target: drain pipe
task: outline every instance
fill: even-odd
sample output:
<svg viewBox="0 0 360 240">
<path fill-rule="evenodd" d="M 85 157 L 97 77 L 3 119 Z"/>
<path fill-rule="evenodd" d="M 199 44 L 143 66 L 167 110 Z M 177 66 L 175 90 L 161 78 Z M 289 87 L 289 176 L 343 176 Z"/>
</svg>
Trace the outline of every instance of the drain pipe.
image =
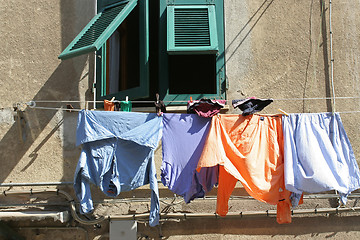
<svg viewBox="0 0 360 240">
<path fill-rule="evenodd" d="M 30 194 L 48 193 L 52 193 L 61 194 L 69 201 L 71 213 L 72 217 L 77 221 L 82 224 L 87 225 L 94 225 L 99 223 L 105 220 L 103 216 L 98 219 L 90 220 L 85 220 L 80 218 L 77 213 L 76 210 L 75 202 L 71 195 L 66 192 L 62 190 L 56 189 L 36 190 L 35 190 L 30 189 Z M 5 191 L 2 193 L 6 196 L 10 195 L 29 194 L 29 191 Z"/>
<path fill-rule="evenodd" d="M 0 183 L 0 187 L 16 187 L 33 186 L 51 186 L 68 185 L 73 185 L 73 182 L 37 182 L 35 183 L 27 182 L 25 183 Z"/>
<path fill-rule="evenodd" d="M 360 211 L 360 207 L 356 207 L 352 208 L 326 208 L 304 209 L 298 209 L 292 211 L 292 215 L 301 214 L 322 214 L 337 213 L 355 211 Z M 221 218 L 218 214 L 214 213 L 164 213 L 160 215 L 160 219 L 165 219 L 172 218 L 179 219 L 184 218 L 182 219 L 193 218 Z M 246 211 L 238 213 L 227 213 L 226 218 L 250 217 L 265 216 L 277 216 L 277 210 L 267 210 L 265 211 Z M 135 220 L 149 217 L 149 213 L 145 214 L 121 215 L 108 216 L 109 218 L 119 220 Z M 221 217 L 222 219 L 226 217 Z"/>
<path fill-rule="evenodd" d="M 51 193 L 62 194 L 68 200 L 70 204 L 71 214 L 74 219 L 80 223 L 86 225 L 94 225 L 99 223 L 107 219 L 130 220 L 134 220 L 141 219 L 149 217 L 149 213 L 142 214 L 124 215 L 110 215 L 106 217 L 103 216 L 98 219 L 92 220 L 84 220 L 80 218 L 76 212 L 75 202 L 73 198 L 66 192 L 58 189 L 52 190 L 45 190 L 35 191 L 33 190 L 29 193 L 33 194 L 42 193 Z M 326 208 L 304 209 L 297 209 L 292 211 L 292 215 L 301 214 L 319 214 L 323 213 L 327 214 L 332 213 L 337 213 L 355 211 L 360 211 L 360 207 L 347 208 L 343 207 L 339 207 L 337 208 Z M 184 218 L 184 219 L 189 218 L 219 218 L 220 216 L 215 213 L 164 213 L 159 215 L 162 219 L 173 218 L 179 219 Z M 228 213 L 226 217 L 231 218 L 237 217 L 266 216 L 276 216 L 276 210 L 268 210 L 264 211 L 246 211 L 238 213 Z M 7 192 L 3 191 L 5 196 L 15 194 L 28 194 L 28 191 Z"/>
<path fill-rule="evenodd" d="M 11 221 L 18 220 L 16 221 L 23 220 L 39 220 L 39 221 L 44 219 L 51 218 L 55 221 L 59 220 L 62 224 L 69 221 L 69 212 L 67 211 L 58 212 L 52 211 L 4 211 L 0 211 L 0 220 L 3 221 Z"/>
</svg>

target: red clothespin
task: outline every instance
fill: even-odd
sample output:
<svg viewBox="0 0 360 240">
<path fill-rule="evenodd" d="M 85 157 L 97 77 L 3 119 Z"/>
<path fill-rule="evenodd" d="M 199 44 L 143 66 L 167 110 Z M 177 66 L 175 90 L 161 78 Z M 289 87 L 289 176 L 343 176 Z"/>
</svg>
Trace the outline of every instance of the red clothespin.
<svg viewBox="0 0 360 240">
<path fill-rule="evenodd" d="M 191 95 L 190 98 L 190 102 L 194 101 L 193 100 Z"/>
</svg>

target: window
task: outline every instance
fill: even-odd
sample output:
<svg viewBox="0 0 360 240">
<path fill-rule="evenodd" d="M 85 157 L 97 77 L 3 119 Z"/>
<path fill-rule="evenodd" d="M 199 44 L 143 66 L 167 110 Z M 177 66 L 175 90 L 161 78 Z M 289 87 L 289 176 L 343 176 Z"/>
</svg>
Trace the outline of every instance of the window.
<svg viewBox="0 0 360 240">
<path fill-rule="evenodd" d="M 98 13 L 60 55 L 61 60 L 96 51 L 97 96 L 99 100 L 114 97 L 119 100 L 129 96 L 130 100 L 139 99 L 154 99 L 155 93 L 160 93 L 161 98 L 168 101 L 179 100 L 188 100 L 190 96 L 194 98 L 207 97 L 223 98 L 225 94 L 224 45 L 223 0 L 162 0 L 158 1 L 144 0 L 129 0 L 125 1 L 113 0 L 98 0 Z"/>
<path fill-rule="evenodd" d="M 145 98 L 149 96 L 149 69 L 148 65 L 149 59 L 149 55 L 148 26 L 147 1 L 138 1 L 135 7 L 127 14 L 125 19 L 118 26 L 108 38 L 98 53 L 97 63 L 97 99 L 109 99 L 113 97 L 120 100 L 128 96 L 132 99 L 139 98 Z M 136 1 L 130 0 L 128 4 Z M 110 4 L 110 9 L 112 8 Z"/>
</svg>

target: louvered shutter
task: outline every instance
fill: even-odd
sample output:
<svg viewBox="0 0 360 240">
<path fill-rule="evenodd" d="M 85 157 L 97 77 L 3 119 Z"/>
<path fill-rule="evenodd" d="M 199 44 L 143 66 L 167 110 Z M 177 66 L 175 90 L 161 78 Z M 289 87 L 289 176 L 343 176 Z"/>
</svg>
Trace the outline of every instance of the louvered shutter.
<svg viewBox="0 0 360 240">
<path fill-rule="evenodd" d="M 94 17 L 77 36 L 57 58 L 66 59 L 98 50 L 100 49 L 107 40 L 114 32 L 135 7 L 137 4 L 137 0 L 132 0 L 128 1 L 124 1 L 116 5 L 106 9 L 101 12 Z"/>
<path fill-rule="evenodd" d="M 167 6 L 167 50 L 169 54 L 199 53 L 197 54 L 206 53 L 213 53 L 218 51 L 218 43 L 216 26 L 215 5 L 193 5 L 189 6 L 178 5 L 174 6 Z"/>
</svg>

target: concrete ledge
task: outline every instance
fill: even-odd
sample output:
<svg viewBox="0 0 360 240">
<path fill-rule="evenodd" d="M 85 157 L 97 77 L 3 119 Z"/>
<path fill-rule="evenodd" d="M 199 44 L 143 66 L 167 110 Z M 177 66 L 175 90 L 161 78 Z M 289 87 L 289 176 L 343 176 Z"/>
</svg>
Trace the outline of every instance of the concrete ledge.
<svg viewBox="0 0 360 240">
<path fill-rule="evenodd" d="M 36 220 L 38 221 L 46 219 L 53 218 L 55 222 L 56 221 L 60 221 L 62 223 L 69 221 L 69 212 L 67 211 L 60 212 L 50 211 L 20 211 L 22 212 L 16 211 L 2 211 L 4 212 L 0 212 L 0 220 L 3 221 L 20 221 L 29 220 L 33 221 Z"/>
</svg>

